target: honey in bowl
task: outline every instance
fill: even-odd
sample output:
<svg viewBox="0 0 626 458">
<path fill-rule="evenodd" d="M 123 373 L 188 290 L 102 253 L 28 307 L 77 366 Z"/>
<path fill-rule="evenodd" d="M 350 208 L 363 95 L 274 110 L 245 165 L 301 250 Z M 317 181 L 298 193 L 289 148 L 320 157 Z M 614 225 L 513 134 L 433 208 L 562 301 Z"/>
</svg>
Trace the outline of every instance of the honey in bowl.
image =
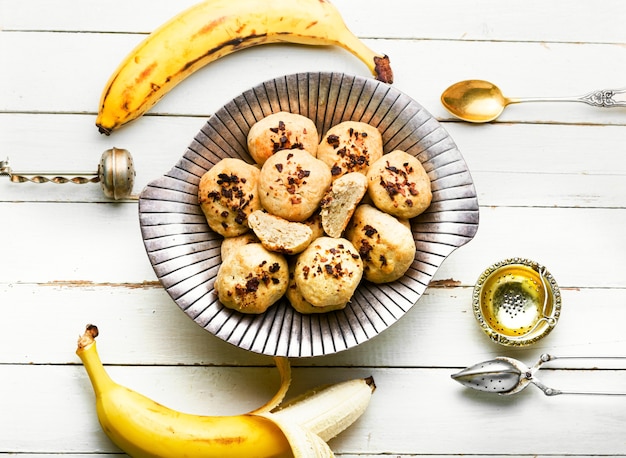
<svg viewBox="0 0 626 458">
<path fill-rule="evenodd" d="M 555 326 L 560 315 L 561 303 L 560 291 L 555 280 L 545 268 L 537 263 L 523 258 L 512 258 L 494 264 L 483 272 L 474 288 L 473 303 L 474 314 L 484 332 L 494 341 L 507 346 L 523 346 L 531 344 L 548 334 Z"/>
</svg>

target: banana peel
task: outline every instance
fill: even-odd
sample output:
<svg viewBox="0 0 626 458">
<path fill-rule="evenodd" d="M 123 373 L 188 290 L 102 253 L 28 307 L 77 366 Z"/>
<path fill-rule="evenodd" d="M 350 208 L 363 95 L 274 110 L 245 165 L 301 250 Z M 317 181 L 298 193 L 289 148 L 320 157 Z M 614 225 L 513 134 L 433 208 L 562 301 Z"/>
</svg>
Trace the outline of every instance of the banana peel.
<svg viewBox="0 0 626 458">
<path fill-rule="evenodd" d="M 339 11 L 327 0 L 204 0 L 175 16 L 152 32 L 125 57 L 110 77 L 101 95 L 96 123 L 100 132 L 107 135 L 129 122 L 143 115 L 179 83 L 204 66 L 234 52 L 255 46 L 272 43 L 289 43 L 301 45 L 336 46 L 343 48 L 361 60 L 378 80 L 391 84 L 394 79 L 388 56 L 374 51 L 348 29 Z"/>
<path fill-rule="evenodd" d="M 96 396 L 96 409 L 99 421 L 105 433 L 122 450 L 134 457 L 176 457 L 183 456 L 222 457 L 226 456 L 247 458 L 260 457 L 326 458 L 335 456 L 326 441 L 335 436 L 352 424 L 364 411 L 375 388 L 373 379 L 357 379 L 312 390 L 290 402 L 281 411 L 281 404 L 291 384 L 291 367 L 287 357 L 274 357 L 281 381 L 276 394 L 265 404 L 243 415 L 214 417 L 185 414 L 165 407 L 142 395 L 118 384 L 109 377 L 98 355 L 95 340 L 99 332 L 95 325 L 87 325 L 85 332 L 79 339 L 76 352 L 86 368 Z"/>
</svg>

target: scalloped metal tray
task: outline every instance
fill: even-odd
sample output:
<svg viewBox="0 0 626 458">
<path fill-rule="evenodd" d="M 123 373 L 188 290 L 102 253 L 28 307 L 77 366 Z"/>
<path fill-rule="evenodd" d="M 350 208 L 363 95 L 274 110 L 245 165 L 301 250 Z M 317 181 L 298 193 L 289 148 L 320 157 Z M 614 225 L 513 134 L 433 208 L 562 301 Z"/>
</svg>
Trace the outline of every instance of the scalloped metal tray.
<svg viewBox="0 0 626 458">
<path fill-rule="evenodd" d="M 478 228 L 479 214 L 477 198 L 472 179 L 465 162 L 454 141 L 438 122 L 420 104 L 393 87 L 369 78 L 342 73 L 295 73 L 267 81 L 237 96 L 211 116 L 175 166 L 163 176 L 149 183 L 139 197 L 140 227 L 147 254 L 157 276 L 175 303 L 200 326 L 225 341 L 244 349 L 263 354 L 296 357 L 309 357 L 335 353 L 358 345 L 372 338 L 396 322 L 416 303 L 447 256 L 473 238 Z M 218 300 L 213 284 L 220 264 L 221 236 L 211 231 L 197 202 L 198 184 L 202 175 L 222 158 L 237 157 L 252 163 L 246 148 L 246 139 L 250 125 L 276 111 L 290 111 L 310 117 L 316 123 L 320 136 L 332 126 L 344 120 L 363 121 L 377 127 L 382 133 L 385 153 L 399 148 L 419 158 L 432 180 L 433 201 L 426 212 L 412 220 L 412 230 L 417 248 L 414 262 L 404 277 L 394 283 L 377 285 L 363 281 L 352 300 L 344 310 L 322 314 L 306 315 L 296 312 L 284 298 L 261 315 L 246 315 L 226 308 Z"/>
</svg>

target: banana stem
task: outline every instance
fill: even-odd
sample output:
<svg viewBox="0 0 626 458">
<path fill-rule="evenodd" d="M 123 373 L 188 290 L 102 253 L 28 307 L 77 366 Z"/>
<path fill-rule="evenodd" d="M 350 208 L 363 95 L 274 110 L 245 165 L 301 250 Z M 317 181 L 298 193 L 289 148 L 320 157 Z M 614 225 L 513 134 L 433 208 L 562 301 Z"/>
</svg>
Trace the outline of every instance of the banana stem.
<svg viewBox="0 0 626 458">
<path fill-rule="evenodd" d="M 98 328 L 94 325 L 89 324 L 86 328 L 84 334 L 79 338 L 76 353 L 83 363 L 91 382 L 97 398 L 103 391 L 105 391 L 115 384 L 115 383 L 106 372 L 97 352 L 96 343 L 95 339 L 98 334 Z"/>
<path fill-rule="evenodd" d="M 361 60 L 370 70 L 377 80 L 388 84 L 392 84 L 394 79 L 389 57 L 375 52 L 370 48 L 361 40 L 347 28 L 340 32 L 341 36 L 334 44 L 345 49 Z"/>
<path fill-rule="evenodd" d="M 390 61 L 388 55 L 384 55 L 381 57 L 375 56 L 374 58 L 376 79 L 385 83 L 389 84 L 393 84 L 393 73 L 390 65 Z"/>
</svg>

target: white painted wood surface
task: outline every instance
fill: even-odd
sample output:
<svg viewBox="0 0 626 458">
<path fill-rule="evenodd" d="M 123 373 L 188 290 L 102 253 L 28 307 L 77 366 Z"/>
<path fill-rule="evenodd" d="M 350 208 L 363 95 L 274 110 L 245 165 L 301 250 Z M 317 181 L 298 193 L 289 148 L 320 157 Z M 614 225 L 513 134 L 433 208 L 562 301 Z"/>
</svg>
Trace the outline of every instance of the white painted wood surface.
<svg viewBox="0 0 626 458">
<path fill-rule="evenodd" d="M 532 387 L 512 398 L 469 392 L 449 378 L 459 368 L 503 354 L 531 364 L 544 352 L 565 355 L 626 356 L 626 275 L 626 109 L 600 109 L 577 104 L 534 104 L 511 106 L 497 123 L 477 126 L 454 121 L 438 103 L 442 90 L 455 81 L 476 76 L 499 83 L 507 95 L 578 95 L 594 89 L 626 86 L 626 3 L 619 0 L 593 1 L 391 0 L 384 2 L 335 0 L 350 27 L 373 47 L 390 55 L 398 87 L 424 105 L 454 137 L 474 177 L 481 208 L 479 232 L 472 242 L 450 255 L 417 305 L 399 322 L 379 336 L 354 349 L 326 357 L 294 360 L 293 395 L 313 385 L 373 374 L 378 387 L 366 415 L 330 445 L 343 458 L 395 456 L 626 456 L 626 398 L 546 396 Z M 119 453 L 97 426 L 91 388 L 74 352 L 76 337 L 88 321 L 101 327 L 100 352 L 114 378 L 174 408 L 205 413 L 236 413 L 262 403 L 278 383 L 271 359 L 234 348 L 202 330 L 177 308 L 158 283 L 147 258 L 139 231 L 136 201 L 110 202 L 103 198 L 98 185 L 13 184 L 0 176 L 0 453 L 27 456 L 109 457 Z M 145 34 L 193 1 L 0 0 L 0 159 L 8 157 L 14 170 L 95 170 L 102 151 L 113 146 L 130 149 L 137 167 L 136 193 L 174 164 L 209 115 L 226 101 L 259 82 L 288 72 L 330 70 L 367 75 L 361 63 L 340 49 L 274 45 L 247 50 L 228 57 L 198 72 L 165 97 L 150 114 L 107 138 L 93 126 L 100 92 L 113 68 Z M 507 349 L 490 342 L 480 331 L 471 314 L 471 290 L 481 271 L 494 261 L 512 256 L 530 257 L 546 265 L 563 290 L 563 315 L 553 334 L 528 349 Z M 539 372 L 544 381 L 558 388 L 626 389 L 626 363 L 606 360 Z"/>
</svg>

